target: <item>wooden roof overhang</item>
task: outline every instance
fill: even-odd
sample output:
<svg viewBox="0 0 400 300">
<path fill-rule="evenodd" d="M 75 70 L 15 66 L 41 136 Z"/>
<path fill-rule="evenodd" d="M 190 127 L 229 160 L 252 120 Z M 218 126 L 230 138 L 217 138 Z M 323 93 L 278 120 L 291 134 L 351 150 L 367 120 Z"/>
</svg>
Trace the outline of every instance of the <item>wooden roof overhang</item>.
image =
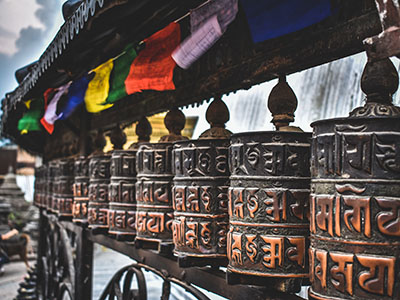
<svg viewBox="0 0 400 300">
<path fill-rule="evenodd" d="M 7 95 L 3 102 L 2 133 L 28 151 L 43 154 L 46 145 L 61 144 L 67 134 L 79 135 L 83 130 L 100 129 L 108 130 L 117 124 L 134 122 L 144 115 L 149 115 L 166 110 L 174 106 L 183 106 L 201 102 L 219 94 L 223 94 L 240 89 L 247 89 L 256 84 L 276 78 L 280 74 L 290 74 L 360 52 L 364 50 L 363 39 L 374 36 L 382 31 L 381 25 L 374 0 L 331 0 L 336 13 L 324 21 L 297 32 L 256 44 L 252 42 L 244 12 L 240 9 L 237 17 L 220 40 L 188 70 L 175 69 L 174 80 L 177 88 L 173 91 L 160 92 L 148 91 L 129 96 L 117 102 L 113 107 L 98 114 L 87 114 L 83 109 L 75 112 L 69 120 L 57 122 L 54 134 L 50 136 L 44 132 L 32 132 L 21 136 L 17 130 L 17 123 L 25 108 L 22 101 L 39 96 L 46 88 L 58 86 L 87 72 L 96 66 L 119 53 L 128 42 L 141 40 L 188 13 L 190 9 L 204 2 L 199 0 L 175 0 L 171 1 L 143 0 L 139 1 L 119 0 L 86 0 L 62 27 L 57 35 L 36 64 L 15 91 Z"/>
</svg>

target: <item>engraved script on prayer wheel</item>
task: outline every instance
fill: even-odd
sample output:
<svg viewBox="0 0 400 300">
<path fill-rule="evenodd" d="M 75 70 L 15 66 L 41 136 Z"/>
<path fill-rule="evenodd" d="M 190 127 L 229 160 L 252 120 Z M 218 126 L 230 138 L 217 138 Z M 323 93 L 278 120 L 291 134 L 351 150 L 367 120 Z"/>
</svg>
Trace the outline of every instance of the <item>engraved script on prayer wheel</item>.
<svg viewBox="0 0 400 300">
<path fill-rule="evenodd" d="M 160 251 L 162 245 L 172 244 L 172 230 L 173 212 L 171 190 L 173 177 L 171 164 L 173 141 L 188 139 L 181 135 L 181 131 L 184 127 L 185 123 L 185 117 L 181 111 L 177 109 L 173 109 L 167 113 L 164 122 L 169 131 L 168 135 L 161 138 L 159 143 L 149 143 L 140 145 L 136 158 L 137 181 L 136 186 L 137 216 L 136 221 L 137 241 L 155 244 Z"/>
<path fill-rule="evenodd" d="M 271 92 L 268 105 L 273 115 L 273 121 L 278 131 L 262 132 L 252 132 L 233 134 L 231 138 L 230 155 L 230 167 L 231 173 L 229 195 L 229 229 L 227 247 L 227 252 L 229 261 L 228 270 L 228 282 L 252 284 L 253 279 L 262 282 L 272 277 L 278 278 L 280 285 L 273 288 L 292 292 L 298 289 L 302 278 L 308 277 L 308 258 L 307 254 L 309 230 L 308 210 L 310 179 L 309 163 L 310 155 L 310 134 L 302 132 L 296 127 L 287 125 L 294 119 L 294 112 L 297 106 L 297 100 L 295 95 L 284 78 L 280 78 L 279 82 Z M 287 282 L 296 282 L 295 287 L 288 287 Z"/>
<path fill-rule="evenodd" d="M 73 192 L 74 174 L 74 158 L 66 158 L 58 160 L 58 175 L 57 186 L 58 192 L 56 196 L 58 200 L 58 213 L 59 217 L 72 217 Z"/>
<path fill-rule="evenodd" d="M 34 193 L 34 205 L 38 207 L 38 208 L 42 208 L 44 204 L 45 191 L 44 189 L 46 185 L 45 184 L 45 173 L 46 169 L 44 165 L 41 166 L 36 168 L 35 167 L 35 172 Z"/>
<path fill-rule="evenodd" d="M 95 230 L 95 232 L 106 232 L 108 229 L 108 208 L 109 204 L 108 189 L 110 181 L 110 160 L 111 156 L 108 154 L 104 154 L 102 149 L 104 148 L 106 142 L 102 132 L 100 130 L 94 142 L 95 151 L 88 157 L 90 158 L 89 165 L 89 189 L 88 220 L 89 228 Z"/>
<path fill-rule="evenodd" d="M 361 87 L 367 96 L 365 106 L 357 108 L 350 113 L 350 117 L 318 121 L 313 124 L 312 153 L 311 194 L 310 201 L 311 210 L 310 280 L 312 284 L 308 294 L 314 299 L 400 299 L 400 118 L 400 108 L 392 105 L 392 95 L 397 91 L 399 78 L 395 68 L 388 58 L 381 61 L 367 63 L 361 81 Z"/>
<path fill-rule="evenodd" d="M 207 121 L 211 124 L 211 128 L 202 134 L 198 140 L 182 141 L 175 142 L 173 153 L 174 183 L 172 194 L 174 211 L 173 232 L 173 238 L 175 246 L 174 253 L 180 258 L 179 262 L 181 266 L 185 261 L 187 266 L 208 264 L 206 259 L 226 258 L 226 236 L 228 224 L 228 203 L 229 174 L 228 155 L 229 139 L 231 132 L 225 129 L 225 124 L 229 119 L 229 111 L 221 99 L 217 98 L 212 102 L 207 111 Z M 190 256 L 192 262 L 188 262 Z M 202 259 L 196 260 L 192 257 Z"/>
<path fill-rule="evenodd" d="M 126 141 L 126 135 L 119 126 L 111 135 L 111 139 L 114 145 L 114 150 L 112 151 L 110 172 L 111 178 L 109 188 L 109 209 L 108 213 L 109 219 L 109 229 L 108 233 L 115 236 L 120 240 L 134 240 L 136 233 L 136 225 L 135 227 L 136 213 L 135 184 L 136 182 L 136 150 L 127 150 L 115 149 L 116 147 L 121 148 Z"/>
<path fill-rule="evenodd" d="M 48 206 L 51 212 L 54 213 L 58 213 L 59 209 L 58 202 L 59 204 L 59 178 L 60 174 L 59 169 L 58 163 L 59 165 L 59 160 L 54 160 L 50 162 L 50 167 L 48 171 L 48 181 L 49 183 L 47 195 L 47 200 Z"/>
<path fill-rule="evenodd" d="M 78 223 L 84 224 L 88 222 L 88 212 L 89 190 L 89 159 L 84 156 L 76 158 L 74 165 L 74 180 L 73 191 L 74 199 L 72 212 L 73 214 L 73 222 Z"/>
</svg>

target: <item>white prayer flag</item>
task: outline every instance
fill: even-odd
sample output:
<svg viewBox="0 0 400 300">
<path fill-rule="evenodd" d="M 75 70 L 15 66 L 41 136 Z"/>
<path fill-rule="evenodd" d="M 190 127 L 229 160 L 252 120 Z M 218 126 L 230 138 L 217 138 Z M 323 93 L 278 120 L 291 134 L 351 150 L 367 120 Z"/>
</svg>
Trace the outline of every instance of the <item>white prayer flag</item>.
<svg viewBox="0 0 400 300">
<path fill-rule="evenodd" d="M 217 18 L 217 15 L 215 15 L 206 21 L 194 32 L 188 38 L 184 40 L 182 44 L 177 47 L 172 54 L 172 57 L 180 68 L 186 69 L 200 57 L 219 40 L 222 35 L 222 31 Z"/>
</svg>

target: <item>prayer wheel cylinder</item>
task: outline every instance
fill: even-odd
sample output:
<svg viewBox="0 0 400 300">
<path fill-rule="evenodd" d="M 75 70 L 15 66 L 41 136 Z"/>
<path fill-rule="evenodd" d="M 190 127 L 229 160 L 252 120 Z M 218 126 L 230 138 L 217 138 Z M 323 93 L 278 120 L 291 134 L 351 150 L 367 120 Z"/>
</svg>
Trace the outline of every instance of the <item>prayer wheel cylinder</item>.
<svg viewBox="0 0 400 300">
<path fill-rule="evenodd" d="M 307 250 L 309 243 L 309 218 L 310 169 L 309 165 L 311 134 L 302 132 L 299 128 L 287 125 L 294 120 L 294 112 L 297 106 L 297 98 L 283 77 L 270 93 L 268 105 L 274 117 L 272 121 L 277 127 L 277 131 L 261 132 L 252 132 L 233 134 L 231 138 L 230 155 L 229 223 L 227 251 L 229 261 L 228 270 L 228 282 L 263 285 L 268 281 L 276 289 L 287 292 L 297 292 L 303 279 L 308 277 L 308 259 Z M 281 106 L 281 111 L 276 107 L 277 103 Z"/>
<path fill-rule="evenodd" d="M 175 142 L 173 152 L 174 186 L 172 191 L 174 212 L 173 231 L 173 238 L 175 247 L 174 252 L 179 257 L 178 261 L 181 266 L 198 266 L 220 262 L 226 265 L 226 237 L 229 219 L 228 212 L 229 167 L 228 156 L 229 139 L 231 132 L 225 129 L 225 124 L 229 119 L 229 111 L 221 99 L 216 97 L 207 110 L 206 117 L 212 127 L 202 134 L 198 140 L 184 141 Z"/>
<path fill-rule="evenodd" d="M 58 205 L 59 201 L 59 178 L 60 174 L 59 165 L 58 166 L 59 162 L 58 160 L 54 160 L 50 162 L 50 167 L 48 175 L 49 186 L 48 188 L 52 191 L 48 190 L 48 192 L 47 199 L 50 210 L 52 213 L 58 213 L 59 207 Z"/>
<path fill-rule="evenodd" d="M 391 105 L 391 95 L 397 91 L 399 77 L 396 70 L 388 59 L 366 64 L 360 85 L 367 96 L 367 101 L 364 107 L 357 108 L 350 113 L 350 117 L 318 121 L 313 123 L 311 190 L 310 204 L 311 208 L 311 246 L 309 250 L 310 260 L 310 280 L 312 284 L 309 293 L 312 299 L 400 299 L 400 108 Z"/>
<path fill-rule="evenodd" d="M 74 200 L 72 210 L 73 218 L 73 222 L 82 224 L 86 224 L 88 221 L 88 213 L 89 191 L 89 159 L 84 156 L 76 158 L 74 165 L 74 181 L 73 190 Z"/>
<path fill-rule="evenodd" d="M 141 240 L 159 243 L 172 243 L 172 228 L 173 212 L 171 192 L 173 175 L 171 169 L 172 143 L 166 143 L 142 144 L 137 152 L 136 161 L 137 180 L 136 185 L 136 191 L 137 211 L 136 220 L 137 240 Z"/>
<path fill-rule="evenodd" d="M 47 173 L 46 171 L 47 178 L 46 183 L 47 181 L 47 186 L 46 203 L 47 211 L 51 212 L 55 211 L 57 206 L 55 201 L 56 197 L 55 196 L 57 192 L 56 179 L 57 179 L 58 169 L 57 161 L 50 161 L 47 165 Z"/>
<path fill-rule="evenodd" d="M 45 166 L 42 166 L 35 168 L 35 173 L 34 192 L 34 205 L 38 207 L 38 208 L 42 208 L 44 203 L 43 204 L 44 193 L 43 189 L 45 186 L 44 180 L 45 180 L 44 174 L 45 170 Z"/>
<path fill-rule="evenodd" d="M 125 239 L 134 239 L 136 232 L 135 219 L 136 221 L 136 203 L 135 194 L 136 172 L 136 150 L 114 150 L 111 159 L 111 182 L 109 186 L 109 233 Z"/>
<path fill-rule="evenodd" d="M 101 231 L 108 231 L 108 208 L 109 204 L 108 189 L 110 181 L 110 155 L 106 154 L 102 154 L 95 154 L 90 157 L 89 166 L 89 191 L 88 195 L 89 199 L 88 210 L 88 220 L 89 228 Z"/>
<path fill-rule="evenodd" d="M 172 150 L 173 146 L 172 142 L 187 139 L 180 134 L 185 124 L 185 116 L 181 111 L 175 108 L 169 111 L 164 119 L 164 123 L 170 134 L 162 137 L 158 143 L 144 143 L 139 146 L 136 157 L 136 169 L 137 173 L 136 194 L 137 207 L 136 222 L 136 231 L 137 229 L 136 243 L 137 247 L 150 248 L 154 247 L 160 252 L 166 251 L 171 252 L 173 243 L 172 234 L 173 211 L 172 198 L 171 192 L 173 175 L 172 170 Z"/>
<path fill-rule="evenodd" d="M 58 200 L 58 217 L 64 217 L 68 218 L 72 217 L 73 195 L 74 173 L 74 158 L 66 158 L 64 159 L 60 159 L 58 163 L 58 179 L 57 183 L 58 187 L 58 192 L 57 196 Z"/>
</svg>

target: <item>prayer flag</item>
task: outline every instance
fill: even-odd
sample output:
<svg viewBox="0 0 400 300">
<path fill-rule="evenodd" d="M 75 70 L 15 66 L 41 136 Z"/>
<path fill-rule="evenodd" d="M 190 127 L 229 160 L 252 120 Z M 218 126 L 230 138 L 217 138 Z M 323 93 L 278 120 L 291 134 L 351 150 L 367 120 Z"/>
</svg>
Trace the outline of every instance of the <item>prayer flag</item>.
<svg viewBox="0 0 400 300">
<path fill-rule="evenodd" d="M 57 106 L 58 102 L 63 94 L 67 91 L 70 85 L 70 83 L 67 84 L 62 86 L 57 89 L 53 97 L 50 102 L 48 104 L 44 115 L 40 121 L 41 123 L 47 131 L 48 131 L 51 135 L 54 129 L 54 125 L 55 121 L 59 119 L 62 115 L 62 113 L 61 112 L 58 116 L 56 112 L 57 110 Z"/>
<path fill-rule="evenodd" d="M 67 119 L 75 110 L 78 106 L 84 102 L 86 90 L 87 90 L 88 86 L 90 80 L 88 75 L 85 75 L 77 80 L 71 83 L 71 84 L 68 90 L 67 101 L 67 102 L 61 111 L 62 111 L 62 116 L 59 118 L 62 120 Z"/>
<path fill-rule="evenodd" d="M 25 112 L 23 116 L 18 122 L 18 129 L 21 133 L 22 134 L 28 133 L 30 131 L 40 131 L 41 127 L 39 121 L 43 113 L 44 100 L 42 96 L 41 98 L 32 100 L 28 100 L 30 105 L 29 109 Z"/>
<path fill-rule="evenodd" d="M 92 113 L 96 113 L 109 108 L 114 104 L 106 104 L 105 102 L 108 96 L 109 91 L 110 87 L 110 75 L 113 68 L 113 59 L 111 59 L 106 62 L 100 65 L 96 68 L 91 71 L 95 73 L 93 79 L 89 83 L 86 91 L 84 100 L 85 102 L 87 111 Z"/>
<path fill-rule="evenodd" d="M 192 33 L 182 44 L 178 46 L 172 54 L 172 56 L 176 63 L 183 69 L 187 69 L 217 42 L 226 30 L 228 25 L 235 19 L 238 9 L 238 4 L 237 0 L 214 0 L 192 11 L 190 16 Z"/>
<path fill-rule="evenodd" d="M 228 26 L 235 18 L 238 11 L 238 0 L 213 0 L 195 9 L 190 12 L 190 18 L 191 32 L 193 33 L 200 29 L 205 22 L 206 22 L 212 17 L 216 15 L 221 28 L 222 32 L 225 32 Z"/>
<path fill-rule="evenodd" d="M 252 36 L 255 43 L 260 42 L 300 30 L 323 20 L 331 14 L 331 0 L 269 0 L 267 1 L 253 0 L 240 1 L 244 9 Z"/>
<path fill-rule="evenodd" d="M 125 86 L 125 81 L 129 74 L 130 68 L 134 59 L 136 58 L 137 54 L 133 44 L 126 46 L 123 54 L 115 59 L 114 60 L 114 66 L 111 73 L 110 80 L 110 88 L 107 99 L 106 98 L 106 103 L 113 103 L 128 95 L 127 94 Z"/>
<path fill-rule="evenodd" d="M 171 55 L 181 41 L 180 32 L 180 24 L 172 22 L 166 27 L 144 40 L 145 44 L 145 48 L 141 51 L 131 65 L 129 75 L 125 81 L 126 91 L 128 95 L 145 90 L 155 90 L 159 91 L 168 90 L 174 90 L 175 86 L 173 82 L 173 72 L 176 64 Z"/>
</svg>

